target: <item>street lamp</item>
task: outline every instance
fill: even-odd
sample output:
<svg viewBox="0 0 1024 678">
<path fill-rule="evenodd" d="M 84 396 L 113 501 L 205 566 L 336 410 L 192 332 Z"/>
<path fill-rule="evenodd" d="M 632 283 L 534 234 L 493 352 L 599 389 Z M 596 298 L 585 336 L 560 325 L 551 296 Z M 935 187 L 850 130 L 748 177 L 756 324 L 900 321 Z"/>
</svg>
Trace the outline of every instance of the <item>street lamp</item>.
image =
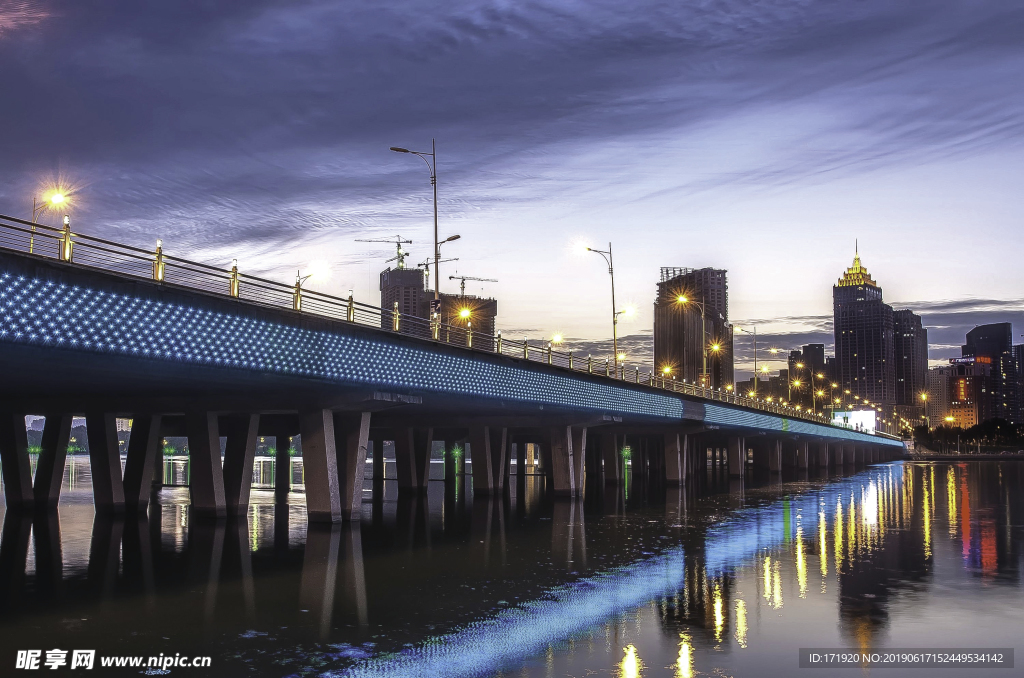
<svg viewBox="0 0 1024 678">
<path fill-rule="evenodd" d="M 756 392 L 758 381 L 757 354 L 756 331 L 756 326 L 754 326 L 752 332 L 739 327 L 734 327 L 734 329 L 745 333 L 752 334 L 753 338 L 754 368 L 754 394 L 756 398 Z"/>
<path fill-rule="evenodd" d="M 588 246 L 586 250 L 592 252 L 597 253 L 603 257 L 607 264 L 611 282 L 612 319 L 613 321 L 613 354 L 617 361 L 619 355 L 617 343 L 617 327 L 618 317 L 620 313 L 616 309 L 613 260 L 612 251 L 612 246 L 609 241 L 608 250 L 604 251 L 592 248 Z M 627 308 L 627 315 L 632 315 L 632 310 Z"/>
<path fill-rule="evenodd" d="M 436 140 L 432 138 L 431 153 L 413 151 L 400 147 L 390 147 L 391 151 L 416 155 L 424 161 L 429 170 L 433 195 L 434 229 L 434 256 L 435 292 L 432 307 L 433 313 L 440 313 L 439 283 L 440 279 L 439 275 L 440 245 L 438 238 L 438 213 L 436 167 Z M 456 239 L 460 236 L 449 237 L 446 242 Z"/>
<path fill-rule="evenodd" d="M 66 196 L 62 193 L 58 191 L 51 194 L 48 198 L 37 204 L 37 197 L 33 196 L 32 224 L 29 245 L 29 252 L 31 255 L 34 251 L 34 235 L 36 230 L 35 226 L 38 213 L 47 208 L 57 209 L 66 202 Z"/>
<path fill-rule="evenodd" d="M 702 386 L 706 388 L 709 382 L 707 368 L 707 345 L 706 322 L 706 308 L 704 303 L 688 299 L 685 295 L 681 294 L 677 296 L 676 302 L 681 305 L 689 303 L 695 304 L 701 310 L 702 330 L 702 361 L 703 359 L 701 378 Z"/>
</svg>

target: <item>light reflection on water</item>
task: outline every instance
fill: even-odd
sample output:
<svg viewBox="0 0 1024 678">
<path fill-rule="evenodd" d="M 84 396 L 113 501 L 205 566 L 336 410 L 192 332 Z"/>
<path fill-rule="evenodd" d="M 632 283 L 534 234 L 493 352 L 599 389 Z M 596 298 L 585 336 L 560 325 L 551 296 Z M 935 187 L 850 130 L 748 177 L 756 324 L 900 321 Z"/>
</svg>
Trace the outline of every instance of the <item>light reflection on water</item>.
<svg viewBox="0 0 1024 678">
<path fill-rule="evenodd" d="M 187 487 L 164 487 L 147 520 L 93 521 L 88 461 L 69 457 L 58 524 L 5 519 L 1 562 L 11 595 L 0 613 L 0 630 L 16 645 L 41 636 L 60 646 L 89 641 L 104 647 L 137 647 L 140 654 L 202 650 L 214 656 L 215 675 L 305 675 L 394 676 L 608 676 L 792 675 L 798 647 L 1012 647 L 1023 624 L 1021 582 L 1024 463 L 886 464 L 844 477 L 750 482 L 741 493 L 727 493 L 728 482 L 712 473 L 687 488 L 632 487 L 629 492 L 589 491 L 586 504 L 549 501 L 539 478 L 530 477 L 504 501 L 482 501 L 460 484 L 432 482 L 425 499 L 400 498 L 393 482 L 367 482 L 362 526 L 307 528 L 301 491 L 278 504 L 272 490 L 273 465 L 257 464 L 251 505 L 244 518 L 210 525 L 190 521 Z M 187 471 L 171 459 L 164 480 L 187 479 Z M 10 571 L 18 543 L 25 547 L 23 574 Z M 90 619 L 87 627 L 57 620 Z M 946 668 L 944 676 L 971 675 Z"/>
</svg>

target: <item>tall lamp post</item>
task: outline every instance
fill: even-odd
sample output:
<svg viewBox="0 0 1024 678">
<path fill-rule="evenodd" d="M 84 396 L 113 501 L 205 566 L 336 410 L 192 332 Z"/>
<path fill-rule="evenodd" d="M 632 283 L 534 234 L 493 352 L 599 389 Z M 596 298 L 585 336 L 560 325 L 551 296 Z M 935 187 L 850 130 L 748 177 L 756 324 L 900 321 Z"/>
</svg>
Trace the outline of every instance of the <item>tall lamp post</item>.
<svg viewBox="0 0 1024 678">
<path fill-rule="evenodd" d="M 701 383 L 704 388 L 708 387 L 707 356 L 706 312 L 705 303 L 688 299 L 685 295 L 679 295 L 675 301 L 682 305 L 689 303 L 697 305 L 701 311 L 702 329 L 702 364 Z"/>
<path fill-rule="evenodd" d="M 753 343 L 754 365 L 753 369 L 754 375 L 754 396 L 756 399 L 757 393 L 758 378 L 757 359 L 756 326 L 753 326 L 753 330 L 752 332 L 739 327 L 733 327 L 737 330 L 748 334 L 752 334 L 753 338 Z"/>
<path fill-rule="evenodd" d="M 432 313 L 440 313 L 439 280 L 440 244 L 438 240 L 438 214 L 436 168 L 436 140 L 432 138 L 432 149 L 430 153 L 413 151 L 400 147 L 390 147 L 391 151 L 416 155 L 424 161 L 429 169 L 433 196 L 434 230 L 434 266 L 435 286 Z"/>
<path fill-rule="evenodd" d="M 620 314 L 616 309 L 615 296 L 614 273 L 612 251 L 612 246 L 609 241 L 609 249 L 606 251 L 595 249 L 588 246 L 585 250 L 597 253 L 603 257 L 607 264 L 611 282 L 612 319 L 613 321 L 613 356 L 614 364 L 617 366 L 619 359 L 619 354 L 617 344 L 617 321 Z"/>
</svg>

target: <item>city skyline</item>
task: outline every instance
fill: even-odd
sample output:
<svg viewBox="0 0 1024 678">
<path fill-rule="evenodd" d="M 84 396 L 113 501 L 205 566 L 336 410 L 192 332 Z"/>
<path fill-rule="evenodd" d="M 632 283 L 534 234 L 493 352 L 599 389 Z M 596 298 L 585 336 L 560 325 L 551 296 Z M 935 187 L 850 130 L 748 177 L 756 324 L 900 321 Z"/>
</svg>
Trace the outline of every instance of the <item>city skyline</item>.
<svg viewBox="0 0 1024 678">
<path fill-rule="evenodd" d="M 709 10 L 678 8 L 639 12 L 608 6 L 594 13 L 541 7 L 455 6 L 440 14 L 377 7 L 357 15 L 329 5 L 220 7 L 197 10 L 67 7 L 32 2 L 0 10 L 0 86 L 31 106 L 5 112 L 5 166 L 0 171 L 2 211 L 25 217 L 39 188 L 60 174 L 75 188 L 72 216 L 81 230 L 145 246 L 163 237 L 167 252 L 226 264 L 237 257 L 243 270 L 285 281 L 317 259 L 329 263 L 331 279 L 308 284 L 375 303 L 378 274 L 392 252 L 353 240 L 402 233 L 416 262 L 430 255 L 431 225 L 429 178 L 415 160 L 387 152 L 393 144 L 421 150 L 437 137 L 441 231 L 462 234 L 441 277 L 458 274 L 498 278 L 483 292 L 502 301 L 498 327 L 512 335 L 549 336 L 557 332 L 595 352 L 611 341 L 607 275 L 600 261 L 570 255 L 572 242 L 615 243 L 617 296 L 641 311 L 619 331 L 637 362 L 647 363 L 656 275 L 660 266 L 714 267 L 730 271 L 733 323 L 785 348 L 831 341 L 829 287 L 851 258 L 854 240 L 894 306 L 920 312 L 932 338 L 932 364 L 956 355 L 960 339 L 975 325 L 1009 320 L 1024 329 L 1020 239 L 1014 236 L 1023 208 L 1012 185 L 1023 161 L 1014 120 L 1024 104 L 1011 82 L 1024 63 L 1015 30 L 1021 14 L 998 3 L 889 6 L 871 1 L 852 7 L 784 8 L 733 3 Z M 735 348 L 739 379 L 750 365 L 747 337 L 738 337 Z"/>
</svg>

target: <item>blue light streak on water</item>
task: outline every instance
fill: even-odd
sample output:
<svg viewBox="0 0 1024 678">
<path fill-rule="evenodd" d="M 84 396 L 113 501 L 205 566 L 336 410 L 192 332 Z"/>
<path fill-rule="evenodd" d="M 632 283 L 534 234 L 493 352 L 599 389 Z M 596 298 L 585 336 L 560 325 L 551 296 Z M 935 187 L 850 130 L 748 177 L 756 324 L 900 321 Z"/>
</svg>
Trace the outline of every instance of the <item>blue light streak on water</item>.
<svg viewBox="0 0 1024 678">
<path fill-rule="evenodd" d="M 546 597 L 500 613 L 492 618 L 473 623 L 456 632 L 435 638 L 419 646 L 394 654 L 376 657 L 343 670 L 329 672 L 321 675 L 342 678 L 457 678 L 489 674 L 506 667 L 521 665 L 524 660 L 543 651 L 550 645 L 585 632 L 609 618 L 642 605 L 653 599 L 676 592 L 683 585 L 685 568 L 682 548 L 676 548 L 658 556 L 552 590 Z"/>
</svg>

